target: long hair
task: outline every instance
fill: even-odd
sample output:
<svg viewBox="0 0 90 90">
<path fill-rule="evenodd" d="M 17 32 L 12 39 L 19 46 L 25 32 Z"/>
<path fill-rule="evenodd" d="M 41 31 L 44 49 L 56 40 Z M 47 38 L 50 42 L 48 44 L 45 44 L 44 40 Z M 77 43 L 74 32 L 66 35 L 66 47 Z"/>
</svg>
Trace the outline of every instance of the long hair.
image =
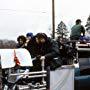
<svg viewBox="0 0 90 90">
<path fill-rule="evenodd" d="M 36 36 L 38 39 L 43 38 L 46 40 L 47 40 L 47 35 L 44 33 L 37 33 Z"/>
</svg>

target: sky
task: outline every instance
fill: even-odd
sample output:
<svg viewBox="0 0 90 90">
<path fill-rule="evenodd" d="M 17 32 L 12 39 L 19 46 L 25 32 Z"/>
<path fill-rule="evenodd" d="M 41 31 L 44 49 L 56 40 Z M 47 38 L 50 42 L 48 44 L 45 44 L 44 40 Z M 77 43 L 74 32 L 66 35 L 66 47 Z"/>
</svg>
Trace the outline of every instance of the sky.
<svg viewBox="0 0 90 90">
<path fill-rule="evenodd" d="M 52 31 L 52 0 L 0 0 L 0 39 L 5 39 L 16 40 L 19 35 L 26 35 L 27 32 L 33 32 L 35 34 L 39 32 L 45 32 L 49 36 Z M 82 20 L 82 24 L 85 25 L 86 23 L 86 21 L 90 13 L 90 7 L 89 9 L 90 0 L 55 0 L 55 27 L 56 29 L 61 20 L 62 21 L 66 24 L 69 30 L 73 26 L 76 19 L 80 18 Z"/>
</svg>

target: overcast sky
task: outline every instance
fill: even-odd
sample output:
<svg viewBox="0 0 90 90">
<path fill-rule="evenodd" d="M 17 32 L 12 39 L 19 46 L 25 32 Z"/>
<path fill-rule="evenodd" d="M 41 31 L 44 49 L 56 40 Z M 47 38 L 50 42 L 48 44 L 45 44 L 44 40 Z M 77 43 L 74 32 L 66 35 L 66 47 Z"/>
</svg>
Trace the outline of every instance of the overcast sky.
<svg viewBox="0 0 90 90">
<path fill-rule="evenodd" d="M 50 34 L 50 30 L 47 29 L 52 29 L 52 0 L 0 0 L 0 39 L 11 39 L 16 40 L 17 36 L 22 34 L 24 35 L 28 32 L 33 32 L 35 35 L 38 32 L 46 32 L 46 34 Z M 55 24 L 57 29 L 57 24 L 61 22 L 59 21 L 64 21 L 64 23 L 68 26 L 69 30 L 70 28 L 74 23 L 77 18 L 78 18 L 82 19 L 83 23 L 81 24 L 85 25 L 88 15 L 89 17 L 90 12 L 89 3 L 90 5 L 90 0 L 55 0 Z"/>
</svg>

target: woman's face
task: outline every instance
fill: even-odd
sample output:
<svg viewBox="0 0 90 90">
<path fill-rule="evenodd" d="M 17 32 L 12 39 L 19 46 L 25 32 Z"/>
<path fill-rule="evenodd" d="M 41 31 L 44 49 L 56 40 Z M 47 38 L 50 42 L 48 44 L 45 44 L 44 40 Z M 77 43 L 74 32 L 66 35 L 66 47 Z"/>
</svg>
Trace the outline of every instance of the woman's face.
<svg viewBox="0 0 90 90">
<path fill-rule="evenodd" d="M 20 40 L 18 41 L 20 45 L 24 44 L 23 40 L 22 39 L 18 39 Z"/>
<path fill-rule="evenodd" d="M 37 38 L 36 36 L 36 41 L 38 44 L 42 44 L 45 43 L 45 38 Z"/>
</svg>

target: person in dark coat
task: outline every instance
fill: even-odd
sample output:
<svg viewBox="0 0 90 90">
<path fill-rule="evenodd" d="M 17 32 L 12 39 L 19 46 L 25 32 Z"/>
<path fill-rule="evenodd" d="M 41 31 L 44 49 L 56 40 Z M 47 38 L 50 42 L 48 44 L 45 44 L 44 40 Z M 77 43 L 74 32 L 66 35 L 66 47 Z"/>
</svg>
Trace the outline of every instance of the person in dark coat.
<svg viewBox="0 0 90 90">
<path fill-rule="evenodd" d="M 56 69 L 56 68 L 61 66 L 61 61 L 60 57 L 59 48 L 57 42 L 53 40 L 48 37 L 47 36 L 45 33 L 39 33 L 37 34 L 36 34 L 28 44 L 27 49 L 28 49 L 30 53 L 32 58 L 36 57 L 37 59 L 38 60 L 34 60 L 33 63 L 34 64 L 33 69 L 35 71 L 41 70 L 41 63 L 40 59 L 43 58 L 45 59 L 45 70 L 49 65 L 51 70 Z"/>
</svg>

